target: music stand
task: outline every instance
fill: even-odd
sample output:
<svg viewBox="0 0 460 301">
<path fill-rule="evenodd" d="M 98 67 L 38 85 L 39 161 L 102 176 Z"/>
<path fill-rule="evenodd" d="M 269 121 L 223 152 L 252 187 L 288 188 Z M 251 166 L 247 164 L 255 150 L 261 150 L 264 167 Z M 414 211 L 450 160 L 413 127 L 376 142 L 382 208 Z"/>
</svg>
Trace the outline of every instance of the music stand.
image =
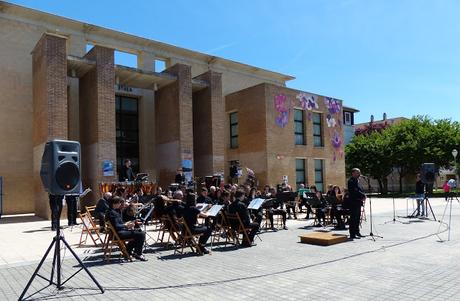
<svg viewBox="0 0 460 301">
<path fill-rule="evenodd" d="M 384 222 L 384 224 L 391 223 L 395 224 L 397 222 L 403 224 L 409 224 L 406 222 L 401 221 L 398 219 L 396 219 L 395 201 L 395 199 L 394 192 L 395 194 L 394 187 L 394 180 L 393 171 L 390 175 L 391 178 L 392 188 L 391 194 L 392 198 L 393 219 L 389 221 Z"/>
<path fill-rule="evenodd" d="M 375 237 L 380 238 L 384 238 L 381 236 L 377 235 L 373 233 L 373 222 L 372 203 L 372 186 L 371 186 L 369 177 L 365 177 L 367 181 L 368 187 L 368 192 L 366 195 L 366 197 L 369 201 L 369 217 L 370 227 L 370 231 L 369 235 L 374 242 L 376 241 Z"/>
</svg>

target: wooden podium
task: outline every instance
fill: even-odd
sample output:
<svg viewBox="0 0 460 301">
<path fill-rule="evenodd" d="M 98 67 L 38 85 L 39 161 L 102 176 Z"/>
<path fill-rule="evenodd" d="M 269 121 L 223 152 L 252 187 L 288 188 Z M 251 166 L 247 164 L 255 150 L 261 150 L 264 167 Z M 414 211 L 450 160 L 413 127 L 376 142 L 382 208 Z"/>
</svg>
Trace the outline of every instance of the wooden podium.
<svg viewBox="0 0 460 301">
<path fill-rule="evenodd" d="M 326 246 L 332 245 L 344 242 L 346 242 L 348 238 L 347 235 L 337 234 L 329 232 L 312 232 L 304 234 L 303 234 L 299 236 L 300 238 L 300 242 L 303 243 L 311 244 L 315 245 Z"/>
</svg>

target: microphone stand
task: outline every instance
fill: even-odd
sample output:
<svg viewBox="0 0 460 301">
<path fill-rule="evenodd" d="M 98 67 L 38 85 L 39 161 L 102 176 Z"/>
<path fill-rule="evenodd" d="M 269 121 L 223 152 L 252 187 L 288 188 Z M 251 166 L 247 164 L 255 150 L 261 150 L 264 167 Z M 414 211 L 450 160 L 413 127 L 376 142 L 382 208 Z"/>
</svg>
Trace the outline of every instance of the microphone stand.
<svg viewBox="0 0 460 301">
<path fill-rule="evenodd" d="M 372 189 L 370 182 L 370 179 L 367 177 L 362 177 L 367 179 L 368 187 L 368 192 L 367 196 L 369 200 L 369 209 L 370 215 L 369 213 L 370 221 L 370 231 L 369 235 L 374 242 L 376 241 L 375 237 L 379 238 L 383 238 L 382 236 L 376 235 L 373 232 L 373 223 L 372 204 L 372 199 L 371 195 Z"/>
<path fill-rule="evenodd" d="M 396 219 L 395 201 L 394 192 L 394 182 L 393 171 L 391 174 L 392 193 L 392 197 L 393 215 L 393 219 L 391 221 L 387 221 L 383 224 L 386 224 L 392 222 L 393 224 L 397 222 L 398 222 L 402 224 L 408 224 L 406 223 Z"/>
</svg>

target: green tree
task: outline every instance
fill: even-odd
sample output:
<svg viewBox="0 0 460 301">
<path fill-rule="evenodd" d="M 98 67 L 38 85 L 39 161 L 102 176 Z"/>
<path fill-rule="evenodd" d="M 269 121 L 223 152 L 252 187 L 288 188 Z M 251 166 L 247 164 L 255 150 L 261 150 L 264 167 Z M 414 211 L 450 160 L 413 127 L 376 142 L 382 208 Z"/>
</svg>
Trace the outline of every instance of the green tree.
<svg viewBox="0 0 460 301">
<path fill-rule="evenodd" d="M 384 194 L 386 194 L 388 190 L 387 176 L 391 173 L 392 169 L 391 154 L 390 156 L 391 148 L 387 136 L 384 130 L 382 133 L 376 132 L 366 135 L 355 136 L 350 144 L 346 148 L 346 159 L 347 169 L 349 170 L 354 167 L 359 167 L 363 174 L 373 178 L 377 180 L 379 185 L 379 191 Z"/>
<path fill-rule="evenodd" d="M 387 178 L 395 166 L 399 174 L 399 180 L 400 192 L 402 192 L 402 184 L 404 177 L 418 173 L 423 163 L 435 163 L 437 167 L 449 167 L 453 165 L 452 149 L 456 148 L 460 153 L 460 124 L 447 119 L 433 120 L 425 116 L 418 116 L 391 126 L 380 132 L 374 132 L 356 136 L 346 148 L 346 163 L 348 168 L 360 167 L 363 172 L 378 181 L 380 190 L 384 194 L 387 190 Z"/>
</svg>

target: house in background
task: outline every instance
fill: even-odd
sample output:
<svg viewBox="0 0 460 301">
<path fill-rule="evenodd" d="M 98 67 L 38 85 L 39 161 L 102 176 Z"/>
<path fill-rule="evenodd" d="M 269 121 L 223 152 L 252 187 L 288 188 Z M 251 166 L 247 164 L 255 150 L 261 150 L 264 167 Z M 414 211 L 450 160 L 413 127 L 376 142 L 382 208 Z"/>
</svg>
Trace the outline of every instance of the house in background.
<svg viewBox="0 0 460 301">
<path fill-rule="evenodd" d="M 354 114 L 359 112 L 359 110 L 349 107 L 345 107 L 344 105 L 343 110 L 343 122 L 344 142 L 344 146 L 348 145 L 351 141 L 355 134 L 354 123 Z"/>
</svg>

